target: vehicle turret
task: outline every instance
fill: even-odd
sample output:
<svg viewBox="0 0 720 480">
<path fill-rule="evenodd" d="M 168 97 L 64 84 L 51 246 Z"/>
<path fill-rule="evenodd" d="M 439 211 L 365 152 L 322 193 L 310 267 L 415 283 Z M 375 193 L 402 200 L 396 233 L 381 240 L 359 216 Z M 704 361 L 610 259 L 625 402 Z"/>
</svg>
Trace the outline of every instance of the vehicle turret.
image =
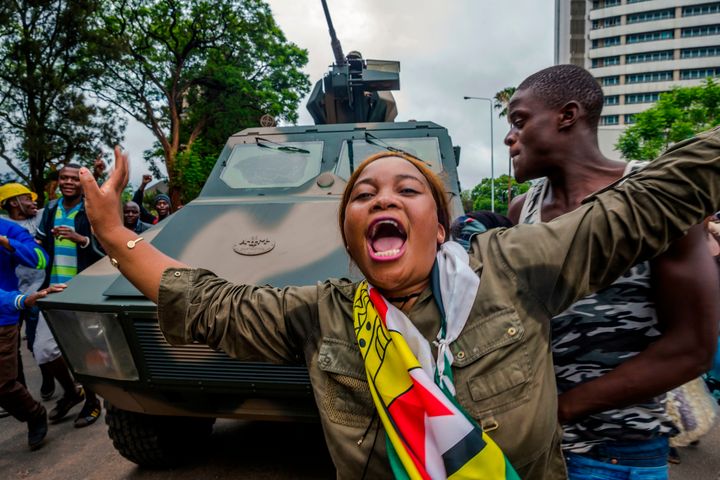
<svg viewBox="0 0 720 480">
<path fill-rule="evenodd" d="M 395 61 L 363 59 L 362 54 L 356 50 L 344 55 L 335 31 L 326 1 L 321 1 L 328 26 L 335 61 L 326 75 L 316 83 L 307 104 L 307 107 L 316 125 L 325 124 L 378 122 L 392 122 L 397 115 L 396 103 L 391 91 L 400 89 L 399 75 L 400 63 Z"/>
</svg>

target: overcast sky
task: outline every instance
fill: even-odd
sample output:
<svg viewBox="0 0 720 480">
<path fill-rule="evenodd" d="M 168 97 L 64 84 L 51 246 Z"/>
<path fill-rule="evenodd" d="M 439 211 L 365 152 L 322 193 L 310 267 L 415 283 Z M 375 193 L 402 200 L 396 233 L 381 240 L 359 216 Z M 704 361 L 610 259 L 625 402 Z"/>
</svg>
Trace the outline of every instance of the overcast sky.
<svg viewBox="0 0 720 480">
<path fill-rule="evenodd" d="M 401 61 L 401 91 L 394 92 L 398 105 L 398 121 L 413 119 L 433 121 L 449 129 L 454 144 L 462 147 L 460 173 L 463 189 L 472 188 L 481 178 L 490 176 L 490 158 L 489 101 L 463 100 L 463 96 L 492 97 L 505 87 L 515 86 L 532 73 L 553 63 L 554 2 L 550 0 L 449 0 L 445 1 L 411 0 L 327 0 L 336 30 L 344 51 L 359 50 L 365 58 Z M 333 58 L 320 0 L 268 0 L 275 18 L 289 40 L 309 51 L 309 62 L 305 69 L 312 82 L 322 78 Z M 134 124 L 129 127 L 125 144 L 134 160 L 131 180 L 136 186 L 143 171 L 142 153 L 152 142 L 152 138 L 144 127 Z M 494 111 L 494 151 L 496 176 L 507 172 L 507 149 L 501 142 L 508 128 L 505 119 L 499 119 Z M 302 100 L 299 124 L 313 124 Z"/>
</svg>

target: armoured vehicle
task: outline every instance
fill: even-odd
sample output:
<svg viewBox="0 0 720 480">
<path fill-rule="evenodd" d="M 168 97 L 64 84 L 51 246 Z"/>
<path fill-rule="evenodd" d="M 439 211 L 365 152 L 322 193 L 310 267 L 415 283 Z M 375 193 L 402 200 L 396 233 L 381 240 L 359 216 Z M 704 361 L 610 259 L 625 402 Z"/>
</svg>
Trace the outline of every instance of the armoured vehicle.
<svg viewBox="0 0 720 480">
<path fill-rule="evenodd" d="M 356 54 L 344 58 L 337 42 L 335 64 L 315 88 L 309 107 L 318 125 L 246 129 L 230 137 L 198 198 L 142 235 L 145 239 L 167 254 L 189 264 L 208 269 L 233 282 L 276 286 L 313 284 L 328 277 L 357 277 L 344 250 L 336 223 L 338 203 L 349 175 L 360 161 L 376 151 L 398 149 L 422 159 L 445 179 L 454 214 L 461 214 L 457 170 L 459 150 L 454 149 L 446 129 L 431 122 L 363 122 L 391 117 L 394 106 L 385 89 L 399 87 L 397 63 L 364 61 Z M 182 458 L 188 447 L 211 433 L 215 418 L 310 421 L 318 418 L 306 368 L 302 365 L 277 365 L 237 361 L 204 345 L 169 346 L 158 327 L 155 307 L 114 269 L 106 257 L 74 278 L 64 292 L 52 296 L 42 302 L 48 321 L 76 378 L 106 399 L 108 432 L 120 454 L 142 466 L 170 466 Z"/>
</svg>

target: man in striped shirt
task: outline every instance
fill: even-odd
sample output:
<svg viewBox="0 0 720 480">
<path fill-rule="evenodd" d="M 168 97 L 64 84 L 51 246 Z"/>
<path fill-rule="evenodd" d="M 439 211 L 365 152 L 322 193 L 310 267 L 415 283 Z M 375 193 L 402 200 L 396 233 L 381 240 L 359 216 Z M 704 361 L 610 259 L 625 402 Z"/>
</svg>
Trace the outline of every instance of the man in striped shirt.
<svg viewBox="0 0 720 480">
<path fill-rule="evenodd" d="M 59 171 L 58 184 L 62 197 L 49 203 L 44 210 L 42 219 L 35 235 L 47 252 L 49 257 L 45 287 L 50 284 L 65 283 L 103 256 L 92 236 L 89 222 L 87 218 L 79 177 L 80 165 L 68 164 Z M 75 427 L 82 427 L 92 424 L 98 419 L 101 412 L 101 404 L 93 392 L 84 388 L 85 404 L 75 420 Z M 57 421 L 64 417 L 72 407 L 82 400 L 82 391 L 73 395 L 64 395 L 49 415 L 50 420 Z"/>
</svg>

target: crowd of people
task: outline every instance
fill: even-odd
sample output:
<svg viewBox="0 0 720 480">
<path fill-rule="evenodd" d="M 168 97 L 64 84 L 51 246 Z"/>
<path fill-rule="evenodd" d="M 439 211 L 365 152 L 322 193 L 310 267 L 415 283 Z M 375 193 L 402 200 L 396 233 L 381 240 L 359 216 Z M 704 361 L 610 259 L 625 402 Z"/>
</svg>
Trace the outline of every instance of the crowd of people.
<svg viewBox="0 0 720 480">
<path fill-rule="evenodd" d="M 599 151 L 597 133 L 604 95 L 596 80 L 582 68 L 562 64 L 535 73 L 522 82 L 508 104 L 509 131 L 506 137 L 517 181 L 535 180 L 529 192 L 512 200 L 507 218 L 488 212 L 472 212 L 452 221 L 442 180 L 413 155 L 384 151 L 362 161 L 350 176 L 339 206 L 339 229 L 349 256 L 365 278 L 360 282 L 331 278 L 316 285 L 287 287 L 236 285 L 164 255 L 147 242 L 134 242 L 141 231 L 168 216 L 173 206 L 166 195 L 155 197 L 156 217 L 141 206 L 147 176 L 133 201 L 120 203 L 128 174 L 128 155 L 115 148 L 115 169 L 100 187 L 90 170 L 69 164 L 61 172 L 61 199 L 45 207 L 34 233 L 42 248 L 19 225 L 6 230 L 4 273 L 21 265 L 47 270 L 39 290 L 18 291 L 16 279 L 0 285 L 7 293 L 0 323 L 2 360 L 17 355 L 19 311 L 31 312 L 36 297 L 53 292 L 106 251 L 123 275 L 157 305 L 160 327 L 170 344 L 202 342 L 240 359 L 284 363 L 305 360 L 328 444 L 339 478 L 667 479 L 673 437 L 697 440 L 703 434 L 674 415 L 689 385 L 702 390 L 705 399 L 720 398 L 720 358 L 718 354 L 720 259 L 720 166 L 720 129 L 715 129 L 675 145 L 653 162 L 619 162 L 608 159 Z M 31 449 L 40 445 L 45 410 L 22 389 L 16 372 L 3 368 L 0 406 L 28 425 Z M 93 392 L 61 381 L 59 363 L 48 370 L 64 389 L 62 416 L 85 397 L 76 426 L 90 425 L 101 412 Z M 37 215 L 32 192 L 22 190 L 22 195 L 0 197 L 12 220 L 26 222 Z M 37 362 L 59 362 L 44 354 L 47 326 L 40 315 L 32 346 Z"/>
<path fill-rule="evenodd" d="M 9 183 L 0 186 L 0 206 L 8 216 L 0 219 L 0 320 L 0 417 L 12 416 L 28 423 L 28 443 L 31 449 L 40 448 L 47 433 L 48 421 L 59 422 L 78 404 L 84 403 L 74 421 L 74 427 L 81 428 L 95 423 L 101 415 L 102 408 L 100 400 L 89 387 L 77 385 L 44 317 L 35 303 L 37 299 L 62 290 L 69 280 L 104 256 L 104 252 L 93 235 L 87 215 L 79 177 L 80 165 L 70 163 L 59 170 L 57 183 L 60 197 L 47 203 L 41 211 L 36 207 L 37 194 L 21 184 Z M 43 401 L 50 401 L 55 395 L 56 382 L 62 389 L 62 394 L 49 414 L 27 389 L 20 352 L 20 331 L 24 324 L 28 349 L 38 365 L 42 379 L 39 395 Z M 151 226 L 139 220 L 140 208 L 132 201 L 125 203 L 123 211 L 126 226 L 139 233 Z M 104 176 L 104 163 L 96 160 L 92 174 L 97 180 Z"/>
</svg>

